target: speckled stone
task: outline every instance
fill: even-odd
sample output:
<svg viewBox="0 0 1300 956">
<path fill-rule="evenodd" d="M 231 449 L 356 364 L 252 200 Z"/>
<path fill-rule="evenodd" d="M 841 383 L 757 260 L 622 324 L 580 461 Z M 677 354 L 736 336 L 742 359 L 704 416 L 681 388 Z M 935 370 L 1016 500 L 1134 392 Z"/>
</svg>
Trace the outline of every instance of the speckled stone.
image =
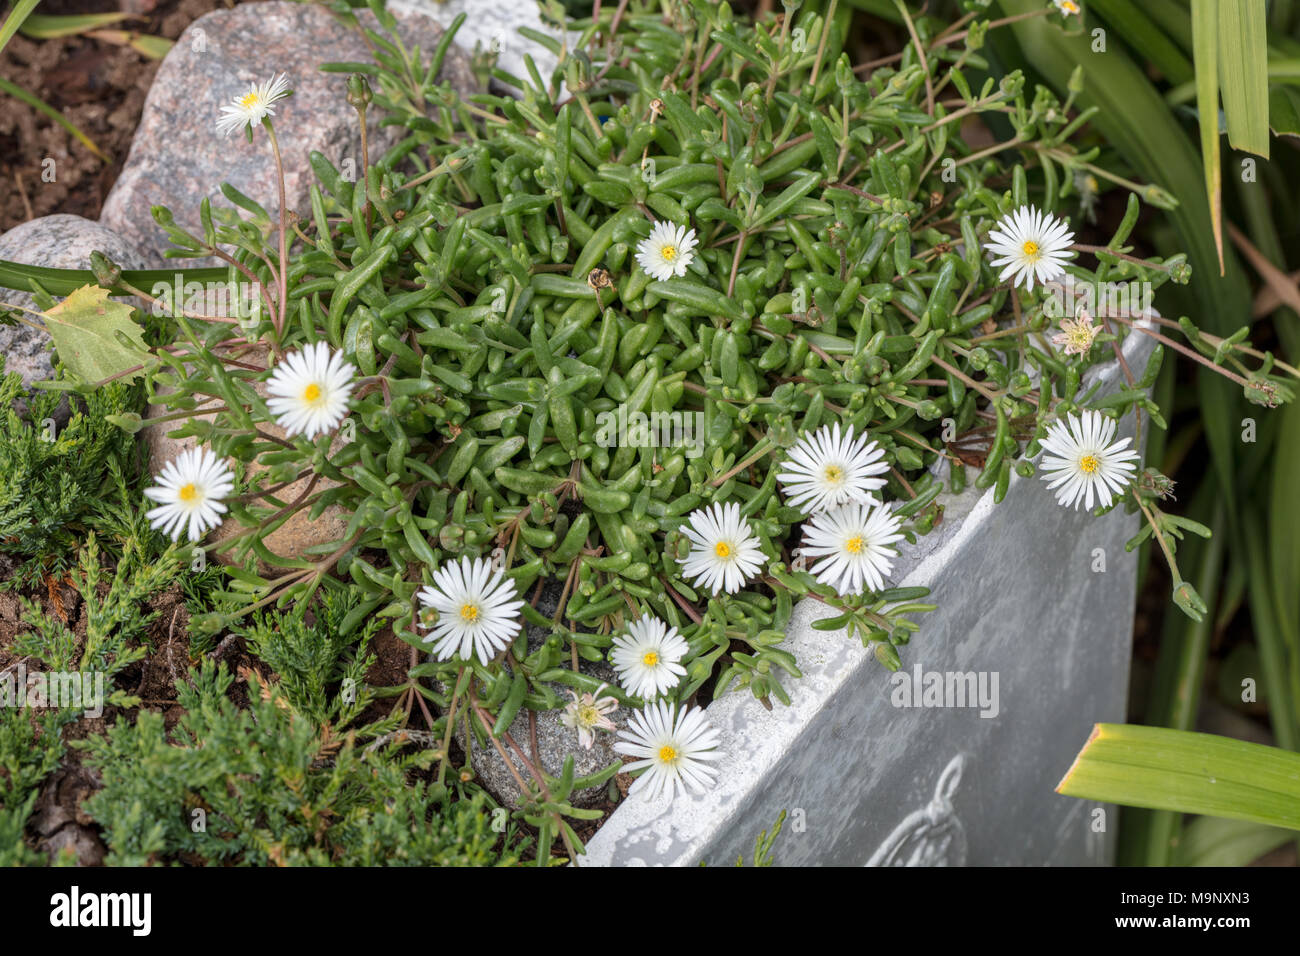
<svg viewBox="0 0 1300 956">
<path fill-rule="evenodd" d="M 103 225 L 76 215 L 59 214 L 42 217 L 22 224 L 0 235 L 0 259 L 49 268 L 88 269 L 91 251 L 100 251 L 125 269 L 145 268 L 145 259 L 132 243 Z M 11 327 L 0 327 L 0 352 L 5 358 L 5 372 L 20 372 L 26 385 L 52 377 L 49 336 L 23 324 Z M 30 308 L 36 307 L 30 294 L 8 290 L 1 290 L 5 302 Z"/>
<path fill-rule="evenodd" d="M 363 162 L 355 111 L 346 101 L 347 75 L 320 72 L 319 65 L 327 61 L 373 62 L 369 50 L 357 32 L 342 25 L 320 5 L 275 1 L 210 12 L 190 25 L 164 60 L 150 90 L 125 168 L 105 202 L 100 221 L 146 250 L 156 265 L 175 264 L 161 259 L 169 240 L 152 218 L 151 206 L 168 206 L 178 224 L 198 234 L 200 200 L 207 195 L 215 208 L 231 206 L 218 188 L 224 180 L 260 203 L 273 214 L 279 203 L 273 158 L 266 134 L 259 130 L 251 145 L 240 132 L 223 138 L 214 127 L 222 109 L 252 84 L 285 72 L 294 94 L 275 106 L 274 120 L 285 163 L 287 205 L 296 212 L 308 210 L 310 186 L 315 182 L 307 157 L 317 150 L 342 170 L 349 159 L 358 172 Z M 431 53 L 444 31 L 432 18 L 411 12 L 397 15 L 404 42 Z M 468 55 L 454 44 L 447 52 L 441 77 L 465 95 L 476 89 Z M 378 110 L 373 110 L 368 146 L 372 161 L 404 134 L 398 127 L 378 127 Z M 373 16 L 363 11 L 358 17 L 365 26 L 374 26 Z"/>
<path fill-rule="evenodd" d="M 564 726 L 560 720 L 562 709 L 536 712 L 538 752 L 542 768 L 548 775 L 558 777 L 568 756 L 574 756 L 575 776 L 580 777 L 595 773 L 622 759 L 613 749 L 615 732 L 596 731 L 592 749 L 585 749 L 579 743 L 577 731 Z M 490 742 L 481 748 L 476 741 L 470 749 L 471 765 L 480 783 L 490 791 L 505 805 L 517 808 L 522 794 L 517 782 L 497 750 Z M 554 614 L 563 588 L 560 581 L 547 581 L 536 605 L 539 612 L 548 617 Z M 511 737 L 532 758 L 528 711 L 522 709 L 508 731 Z M 581 661 L 580 672 L 617 687 L 617 674 L 607 663 Z M 600 804 L 608 784 L 576 791 L 569 798 L 574 807 L 591 807 Z M 549 635 L 544 629 L 528 623 L 527 628 L 529 653 L 536 650 Z M 631 715 L 630 708 L 620 707 L 608 716 L 619 729 L 625 728 Z M 568 687 L 557 683 L 550 685 L 566 702 L 570 699 Z M 462 748 L 467 747 L 462 723 L 458 722 L 457 735 Z M 517 772 L 526 780 L 530 779 L 527 770 L 515 760 Z"/>
<path fill-rule="evenodd" d="M 562 31 L 542 21 L 537 0 L 494 0 L 490 3 L 479 0 L 389 0 L 389 10 L 426 13 L 448 27 L 459 14 L 466 13 L 467 18 L 455 35 L 455 42 L 471 52 L 497 51 L 497 67 L 521 79 L 530 77 L 523 57 L 530 55 L 543 78 L 548 80 L 558 61 L 552 52 L 537 42 L 519 34 L 518 30 L 523 27 L 561 39 Z"/>
<path fill-rule="evenodd" d="M 580 777 L 595 773 L 622 759 L 613 749 L 615 732 L 596 731 L 593 746 L 588 750 L 579 744 L 577 731 L 564 726 L 560 720 L 562 709 L 534 712 L 537 726 L 537 751 L 543 771 L 551 777 L 560 777 L 565 759 L 570 755 L 574 757 L 575 776 Z M 489 742 L 485 749 L 475 743 L 471 755 L 471 765 L 481 784 L 489 790 L 505 805 L 516 808 L 520 805 L 521 790 L 494 746 Z M 509 730 L 511 737 L 532 758 L 528 710 L 521 710 Z M 593 807 L 601 802 L 609 784 L 574 791 L 569 801 L 575 808 Z M 583 662 L 582 672 L 614 685 L 616 680 L 613 670 L 606 665 Z M 628 708 L 621 707 L 609 715 L 618 728 L 626 728 L 631 712 Z M 564 685 L 554 684 L 554 688 L 566 702 L 571 699 Z M 530 779 L 527 769 L 515 763 L 517 770 L 526 781 Z M 463 728 L 457 732 L 463 748 L 465 744 Z"/>
</svg>

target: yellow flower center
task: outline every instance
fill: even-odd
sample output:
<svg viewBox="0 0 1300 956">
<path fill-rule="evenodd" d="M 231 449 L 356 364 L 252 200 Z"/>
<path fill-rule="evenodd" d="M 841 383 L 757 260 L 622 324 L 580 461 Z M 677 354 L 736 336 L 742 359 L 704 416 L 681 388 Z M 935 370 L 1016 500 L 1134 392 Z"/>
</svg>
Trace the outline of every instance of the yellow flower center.
<svg viewBox="0 0 1300 956">
<path fill-rule="evenodd" d="M 660 749 L 658 755 L 661 762 L 670 764 L 676 762 L 679 755 L 677 750 L 670 744 L 665 744 Z"/>
<path fill-rule="evenodd" d="M 668 244 L 661 247 L 661 256 L 665 261 L 670 262 L 674 261 L 678 255 L 678 251 L 675 245 Z"/>
<path fill-rule="evenodd" d="M 1079 6 L 1071 0 L 1066 0 L 1062 5 L 1064 11 L 1068 14 L 1079 14 Z"/>
<path fill-rule="evenodd" d="M 302 397 L 305 402 L 310 403 L 316 403 L 321 397 L 322 391 L 319 385 L 315 383 L 311 383 L 304 389 Z"/>
<path fill-rule="evenodd" d="M 1090 475 L 1096 473 L 1100 466 L 1100 462 L 1097 456 L 1089 454 L 1085 456 L 1080 460 L 1079 465 L 1080 470 L 1086 474 Z"/>
<path fill-rule="evenodd" d="M 1031 260 L 1035 260 L 1039 257 L 1040 247 L 1034 240 L 1028 240 L 1023 243 L 1022 249 L 1025 256 Z"/>
<path fill-rule="evenodd" d="M 842 468 L 837 465 L 827 465 L 824 470 L 824 477 L 825 481 L 831 484 L 837 485 L 842 483 L 844 479 L 844 472 Z"/>
<path fill-rule="evenodd" d="M 577 716 L 579 723 L 586 727 L 591 727 L 596 725 L 601 719 L 601 715 L 595 706 L 591 705 L 583 705 L 578 708 Z"/>
<path fill-rule="evenodd" d="M 731 554 L 732 549 L 728 543 L 720 541 L 715 544 L 715 553 L 718 558 L 724 559 L 728 558 Z"/>
<path fill-rule="evenodd" d="M 858 554 L 862 551 L 864 544 L 862 536 L 856 536 L 849 539 L 845 544 L 845 550 L 851 554 Z"/>
<path fill-rule="evenodd" d="M 479 607 L 475 604 L 471 603 L 467 603 L 462 606 L 459 613 L 464 622 L 471 623 L 477 620 L 479 616 Z"/>
<path fill-rule="evenodd" d="M 260 102 L 260 96 L 255 92 L 249 92 L 240 99 L 240 104 L 246 109 L 251 109 Z"/>
<path fill-rule="evenodd" d="M 643 665 L 647 667 L 655 667 L 659 662 L 659 656 L 656 651 L 651 650 L 645 652 L 642 659 Z"/>
<path fill-rule="evenodd" d="M 181 501 L 187 503 L 193 503 L 199 498 L 199 492 L 194 483 L 188 483 L 179 489 L 178 496 Z"/>
</svg>

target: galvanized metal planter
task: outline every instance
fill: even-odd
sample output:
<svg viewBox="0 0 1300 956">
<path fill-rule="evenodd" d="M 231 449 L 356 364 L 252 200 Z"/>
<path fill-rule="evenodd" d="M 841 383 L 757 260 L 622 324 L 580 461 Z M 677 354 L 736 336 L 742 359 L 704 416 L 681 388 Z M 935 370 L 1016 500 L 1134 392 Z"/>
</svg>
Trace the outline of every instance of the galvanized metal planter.
<svg viewBox="0 0 1300 956">
<path fill-rule="evenodd" d="M 1053 791 L 1095 722 L 1123 720 L 1127 687 L 1137 558 L 1123 549 L 1138 523 L 1120 507 L 1101 518 L 1060 507 L 1042 479 L 1013 477 L 1006 499 L 995 507 L 991 490 L 944 497 L 944 523 L 903 554 L 892 579 L 897 585 L 926 585 L 939 609 L 924 616 L 920 635 L 905 649 L 903 670 L 893 676 L 846 633 L 813 630 L 812 621 L 832 614 L 821 602 L 806 600 L 797 606 L 788 635 L 805 677 L 786 682 L 793 702 L 767 710 L 748 693 L 732 692 L 710 704 L 707 716 L 724 734 L 719 784 L 705 795 L 656 804 L 631 798 L 616 810 L 589 843 L 583 865 L 726 865 L 752 857 L 755 838 L 786 810 L 788 817 L 772 854 L 777 865 L 901 865 L 1104 864 L 1111 858 L 1114 809 L 1060 796 Z M 1125 342 L 1125 361 L 1140 372 L 1153 340 L 1136 333 Z M 1087 379 L 1108 392 L 1124 381 L 1117 362 L 1097 368 Z M 1132 414 L 1121 425 L 1121 435 L 1136 434 Z"/>
</svg>

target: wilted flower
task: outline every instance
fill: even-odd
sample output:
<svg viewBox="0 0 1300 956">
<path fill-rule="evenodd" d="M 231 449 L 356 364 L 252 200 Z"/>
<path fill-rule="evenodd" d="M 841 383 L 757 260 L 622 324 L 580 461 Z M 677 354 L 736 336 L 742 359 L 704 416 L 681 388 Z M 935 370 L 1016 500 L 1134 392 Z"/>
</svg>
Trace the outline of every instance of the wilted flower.
<svg viewBox="0 0 1300 956">
<path fill-rule="evenodd" d="M 594 731 L 598 729 L 612 732 L 617 728 L 607 715 L 618 708 L 618 700 L 611 696 L 598 697 L 607 685 L 603 684 L 594 692 L 588 692 L 578 695 L 576 691 L 569 690 L 572 701 L 564 707 L 559 719 L 563 725 L 578 732 L 580 746 L 589 749 L 594 745 L 595 738 Z"/>
<path fill-rule="evenodd" d="M 1091 317 L 1085 309 L 1081 309 L 1078 316 L 1072 319 L 1062 319 L 1060 323 L 1061 332 L 1052 338 L 1053 344 L 1063 347 L 1066 355 L 1087 354 L 1091 348 L 1097 334 L 1102 330 L 1102 326 L 1093 326 Z"/>
</svg>

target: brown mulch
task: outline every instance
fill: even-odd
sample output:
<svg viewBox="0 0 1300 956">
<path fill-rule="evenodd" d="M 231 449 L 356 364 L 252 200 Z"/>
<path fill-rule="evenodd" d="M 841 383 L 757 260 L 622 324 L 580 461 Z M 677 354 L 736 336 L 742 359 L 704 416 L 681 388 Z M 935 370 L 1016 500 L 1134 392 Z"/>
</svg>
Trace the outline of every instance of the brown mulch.
<svg viewBox="0 0 1300 956">
<path fill-rule="evenodd" d="M 0 232 L 39 216 L 65 212 L 97 220 L 106 195 L 122 170 L 158 62 L 126 45 L 79 36 L 34 41 L 19 33 L 0 52 L 0 75 L 57 108 L 111 159 L 107 164 L 44 113 L 0 92 Z M 175 40 L 192 21 L 215 8 L 234 6 L 234 0 L 42 0 L 36 12 L 42 15 L 65 15 L 119 11 L 132 13 L 135 19 L 110 26 Z M 53 159 L 53 181 L 48 181 L 50 165 L 44 160 Z"/>
</svg>

